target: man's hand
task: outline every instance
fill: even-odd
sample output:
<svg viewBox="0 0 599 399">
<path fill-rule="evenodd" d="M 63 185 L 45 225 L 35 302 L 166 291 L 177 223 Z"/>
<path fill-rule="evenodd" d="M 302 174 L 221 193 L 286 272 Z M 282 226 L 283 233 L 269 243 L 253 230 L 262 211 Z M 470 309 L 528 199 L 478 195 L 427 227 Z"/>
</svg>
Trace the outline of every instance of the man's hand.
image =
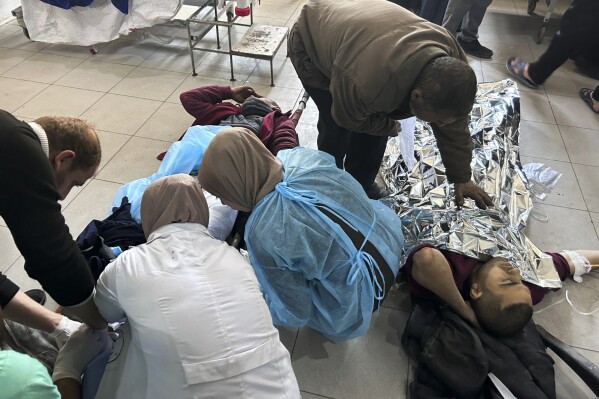
<svg viewBox="0 0 599 399">
<path fill-rule="evenodd" d="M 473 199 L 478 207 L 482 209 L 487 209 L 487 206 L 492 206 L 493 203 L 489 195 L 472 181 L 469 181 L 464 183 L 455 183 L 454 186 L 456 202 L 459 207 L 464 204 L 464 197 L 467 197 Z"/>
<path fill-rule="evenodd" d="M 238 86 L 232 88 L 232 99 L 237 102 L 242 104 L 245 100 L 251 96 L 260 97 L 251 86 Z"/>
</svg>

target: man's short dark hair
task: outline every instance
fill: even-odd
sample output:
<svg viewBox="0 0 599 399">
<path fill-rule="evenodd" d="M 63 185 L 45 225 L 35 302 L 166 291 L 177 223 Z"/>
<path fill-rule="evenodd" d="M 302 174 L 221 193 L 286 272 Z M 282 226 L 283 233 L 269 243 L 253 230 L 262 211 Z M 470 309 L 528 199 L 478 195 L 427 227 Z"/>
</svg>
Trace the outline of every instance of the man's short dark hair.
<svg viewBox="0 0 599 399">
<path fill-rule="evenodd" d="M 447 56 L 443 56 L 434 59 L 424 66 L 415 83 L 414 88 L 420 89 L 423 102 L 428 109 L 448 111 L 451 114 L 457 116 L 464 116 L 470 113 L 474 104 L 477 87 L 477 83 L 476 76 L 469 64 L 459 59 Z"/>
<path fill-rule="evenodd" d="M 501 298 L 488 291 L 487 290 L 479 299 L 471 302 L 474 311 L 478 322 L 485 331 L 492 335 L 500 337 L 507 337 L 512 336 L 521 331 L 531 318 L 533 313 L 533 309 L 531 305 L 523 303 L 512 304 L 506 307 L 501 308 Z"/>
<path fill-rule="evenodd" d="M 100 163 L 101 157 L 101 149 L 99 139 L 92 125 L 88 122 L 77 118 L 54 116 L 44 116 L 33 121 L 40 125 L 44 130 L 47 136 L 49 146 L 50 158 L 52 160 L 61 152 L 67 150 L 72 150 L 75 154 L 72 166 L 73 169 L 88 169 Z"/>
</svg>

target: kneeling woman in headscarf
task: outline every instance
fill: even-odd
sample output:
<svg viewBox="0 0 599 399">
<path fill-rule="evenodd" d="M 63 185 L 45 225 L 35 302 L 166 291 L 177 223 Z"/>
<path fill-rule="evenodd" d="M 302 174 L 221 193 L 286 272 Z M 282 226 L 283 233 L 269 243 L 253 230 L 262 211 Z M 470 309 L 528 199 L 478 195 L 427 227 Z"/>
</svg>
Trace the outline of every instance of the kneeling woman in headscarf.
<svg viewBox="0 0 599 399">
<path fill-rule="evenodd" d="M 126 318 L 131 327 L 131 342 L 124 356 L 123 374 L 110 397 L 117 398 L 299 398 L 300 394 L 291 365 L 289 353 L 280 341 L 252 268 L 235 249 L 209 235 L 206 228 L 209 218 L 209 210 L 200 185 L 193 177 L 179 174 L 159 179 L 148 187 L 142 196 L 141 219 L 147 243 L 126 251 L 107 267 L 98 280 L 94 299 L 102 316 L 111 323 Z"/>
<path fill-rule="evenodd" d="M 292 327 L 307 326 L 319 331 L 334 341 L 340 341 L 362 335 L 367 331 L 373 310 L 377 309 L 394 282 L 403 249 L 403 239 L 400 219 L 388 208 L 378 201 L 370 200 L 358 182 L 347 173 L 337 168 L 333 158 L 325 153 L 300 147 L 279 152 L 276 159 L 251 132 L 242 128 L 231 128 L 220 132 L 211 142 L 205 152 L 198 176 L 203 187 L 233 209 L 251 213 L 246 225 L 244 236 L 251 262 L 261 285 L 275 324 Z"/>
</svg>

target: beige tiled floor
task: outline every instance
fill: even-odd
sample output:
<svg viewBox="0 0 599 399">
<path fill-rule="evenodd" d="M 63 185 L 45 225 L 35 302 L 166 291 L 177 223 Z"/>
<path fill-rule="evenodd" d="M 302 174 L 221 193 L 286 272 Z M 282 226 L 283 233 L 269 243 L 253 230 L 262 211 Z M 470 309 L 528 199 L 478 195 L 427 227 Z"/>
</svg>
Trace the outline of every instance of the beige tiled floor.
<svg viewBox="0 0 599 399">
<path fill-rule="evenodd" d="M 180 136 L 193 119 L 180 106 L 178 95 L 187 89 L 210 84 L 230 85 L 228 57 L 214 54 L 196 54 L 198 76 L 192 77 L 186 42 L 177 40 L 167 46 L 151 40 L 138 40 L 133 36 L 95 47 L 100 53 L 91 57 L 87 48 L 29 42 L 14 21 L 0 27 L 0 107 L 27 119 L 50 113 L 80 116 L 93 122 L 98 127 L 103 150 L 103 160 L 97 176 L 86 185 L 73 191 L 63 203 L 65 217 L 75 237 L 90 219 L 105 217 L 115 191 L 122 183 L 154 173 L 159 164 L 155 156 Z M 573 63 L 569 60 L 538 91 L 522 87 L 521 155 L 524 162 L 542 162 L 562 172 L 564 176 L 542 206 L 549 217 L 547 224 L 531 220 L 525 231 L 540 248 L 548 250 L 571 248 L 599 248 L 599 162 L 596 155 L 599 144 L 599 116 L 591 113 L 576 96 L 580 86 L 594 87 L 597 82 L 578 74 Z M 371 329 L 365 337 L 335 345 L 308 329 L 281 329 L 282 340 L 292 353 L 293 364 L 305 398 L 405 398 L 411 365 L 398 340 L 409 312 L 409 300 L 404 286 L 391 293 L 381 310 L 374 315 Z M 480 30 L 481 42 L 496 51 L 492 60 L 469 59 L 480 82 L 506 78 L 505 59 L 512 54 L 530 59 L 542 53 L 555 29 L 556 21 L 552 21 L 544 43 L 537 45 L 534 40 L 540 21 L 540 13 L 533 17 L 526 15 L 526 0 L 493 0 Z M 270 88 L 269 62 L 235 58 L 235 84 L 251 84 L 262 94 L 271 97 L 285 109 L 295 107 L 301 92 L 301 85 L 282 47 L 274 62 L 276 88 Z M 562 302 L 535 315 L 536 320 L 554 334 L 576 347 L 593 361 L 599 361 L 598 316 L 580 316 Z M 0 269 L 26 289 L 37 286 L 23 271 L 23 262 L 4 223 L 0 219 Z M 290 27 L 298 14 L 303 0 L 264 0 L 256 9 L 255 22 Z M 599 276 L 590 276 L 581 286 L 568 281 L 566 287 L 573 302 L 584 312 L 598 307 Z M 302 145 L 316 147 L 318 112 L 311 101 L 297 129 Z M 539 307 L 545 307 L 564 298 L 565 289 L 549 296 Z M 580 397 L 569 394 L 568 385 L 559 386 L 563 398 Z M 207 35 L 208 45 L 214 45 L 215 34 Z M 568 1 L 560 0 L 558 9 L 563 12 Z M 239 37 L 244 29 L 237 29 L 231 37 Z"/>
</svg>

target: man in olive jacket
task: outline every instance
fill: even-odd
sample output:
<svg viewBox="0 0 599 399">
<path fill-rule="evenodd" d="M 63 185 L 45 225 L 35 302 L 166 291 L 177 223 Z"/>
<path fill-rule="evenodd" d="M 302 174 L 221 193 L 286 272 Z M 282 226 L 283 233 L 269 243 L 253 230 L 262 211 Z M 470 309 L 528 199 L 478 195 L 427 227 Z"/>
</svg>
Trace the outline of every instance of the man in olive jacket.
<svg viewBox="0 0 599 399">
<path fill-rule="evenodd" d="M 457 203 L 462 205 L 464 196 L 473 198 L 479 207 L 484 208 L 492 203 L 488 195 L 471 181 L 471 168 L 472 146 L 468 129 L 469 115 L 476 95 L 476 77 L 456 39 L 443 28 L 420 18 L 399 6 L 384 0 L 310 0 L 303 8 L 289 35 L 288 46 L 289 55 L 301 81 L 319 109 L 318 135 L 318 148 L 334 156 L 338 167 L 343 168 L 358 180 L 371 198 L 380 198 L 386 194 L 385 190 L 374 182 L 383 157 L 388 136 L 397 136 L 401 129 L 397 120 L 415 116 L 430 123 L 433 129 L 449 181 L 454 184 Z"/>
</svg>

